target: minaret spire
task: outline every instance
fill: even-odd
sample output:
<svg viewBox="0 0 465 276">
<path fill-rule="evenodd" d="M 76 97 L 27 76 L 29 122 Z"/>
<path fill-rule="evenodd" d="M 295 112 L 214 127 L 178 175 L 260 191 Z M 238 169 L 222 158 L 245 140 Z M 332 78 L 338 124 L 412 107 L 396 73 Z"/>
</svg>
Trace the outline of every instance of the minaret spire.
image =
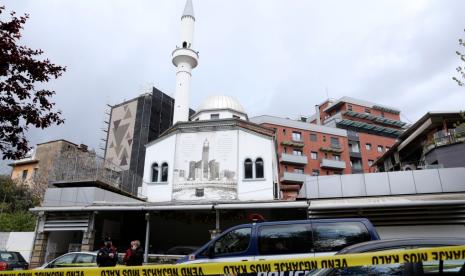
<svg viewBox="0 0 465 276">
<path fill-rule="evenodd" d="M 175 103 L 173 119 L 173 124 L 174 124 L 180 121 L 188 121 L 189 117 L 189 94 L 191 75 L 191 71 L 198 65 L 198 55 L 197 51 L 193 50 L 194 34 L 194 26 L 195 20 L 192 0 L 187 0 L 185 6 L 183 14 L 181 18 L 181 39 L 180 43 L 172 53 L 173 58 L 172 61 L 177 68 L 176 77 L 176 84 Z"/>
<path fill-rule="evenodd" d="M 193 5 L 192 0 L 187 0 L 185 6 L 184 11 L 182 17 L 186 16 L 190 16 L 194 18 L 195 20 Z"/>
</svg>

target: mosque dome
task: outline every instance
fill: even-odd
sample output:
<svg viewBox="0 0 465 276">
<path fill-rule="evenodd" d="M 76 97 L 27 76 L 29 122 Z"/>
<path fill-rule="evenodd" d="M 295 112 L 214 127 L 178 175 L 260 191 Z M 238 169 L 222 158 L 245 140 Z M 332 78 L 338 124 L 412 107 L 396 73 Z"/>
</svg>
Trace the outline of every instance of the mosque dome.
<svg viewBox="0 0 465 276">
<path fill-rule="evenodd" d="M 206 99 L 198 108 L 198 111 L 211 110 L 228 109 L 245 114 L 245 110 L 242 106 L 237 100 L 230 96 L 220 95 L 222 96 L 211 96 Z"/>
</svg>

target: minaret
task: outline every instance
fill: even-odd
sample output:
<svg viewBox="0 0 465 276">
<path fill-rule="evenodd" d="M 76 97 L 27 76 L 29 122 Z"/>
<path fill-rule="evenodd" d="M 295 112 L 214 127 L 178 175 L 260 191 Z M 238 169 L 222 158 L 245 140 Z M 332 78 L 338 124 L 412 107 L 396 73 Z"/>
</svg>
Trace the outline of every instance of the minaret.
<svg viewBox="0 0 465 276">
<path fill-rule="evenodd" d="M 189 117 L 189 94 L 191 75 L 192 69 L 196 67 L 198 63 L 198 55 L 197 51 L 193 50 L 193 45 L 194 25 L 195 21 L 192 0 L 187 0 L 183 14 L 181 18 L 181 39 L 180 44 L 172 53 L 173 58 L 172 61 L 177 68 L 176 75 L 176 85 L 175 102 L 173 120 L 173 124 L 174 124 L 180 121 L 188 121 Z"/>
</svg>

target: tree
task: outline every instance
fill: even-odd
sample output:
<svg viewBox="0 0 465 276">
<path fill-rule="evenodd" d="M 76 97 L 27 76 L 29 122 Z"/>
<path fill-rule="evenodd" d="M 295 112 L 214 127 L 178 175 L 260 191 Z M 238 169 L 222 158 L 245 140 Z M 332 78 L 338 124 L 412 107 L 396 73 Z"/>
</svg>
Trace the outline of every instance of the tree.
<svg viewBox="0 0 465 276">
<path fill-rule="evenodd" d="M 47 59 L 39 59 L 43 53 L 42 49 L 34 50 L 25 46 L 18 45 L 21 35 L 21 31 L 29 16 L 27 15 L 17 17 L 15 12 L 11 12 L 9 18 L 5 21 L 0 17 L 0 150 L 3 154 L 3 159 L 18 159 L 23 157 L 30 148 L 25 134 L 30 126 L 38 128 L 46 128 L 54 124 L 58 125 L 64 123 L 60 111 L 53 110 L 55 104 L 49 100 L 56 93 L 52 90 L 36 89 L 36 86 L 48 82 L 52 77 L 56 79 L 67 69 L 53 64 Z M 4 13 L 5 7 L 0 5 L 0 16 Z"/>
<path fill-rule="evenodd" d="M 457 78 L 458 77 L 453 77 L 453 80 L 455 80 L 459 86 L 463 86 L 465 85 L 464 80 L 465 82 L 465 68 L 462 66 L 458 66 L 456 69 L 457 73 L 458 71 L 459 77 Z M 464 53 L 460 51 L 456 51 L 456 54 L 460 57 L 461 61 L 465 63 L 465 53 Z M 463 47 L 465 47 L 465 42 L 463 39 L 459 39 L 459 45 Z"/>
<path fill-rule="evenodd" d="M 1 231 L 33 231 L 34 229 L 36 220 L 34 215 L 27 210 L 39 204 L 39 199 L 35 196 L 32 193 L 26 185 L 19 185 L 15 183 L 6 176 L 0 176 L 0 227 Z"/>
</svg>

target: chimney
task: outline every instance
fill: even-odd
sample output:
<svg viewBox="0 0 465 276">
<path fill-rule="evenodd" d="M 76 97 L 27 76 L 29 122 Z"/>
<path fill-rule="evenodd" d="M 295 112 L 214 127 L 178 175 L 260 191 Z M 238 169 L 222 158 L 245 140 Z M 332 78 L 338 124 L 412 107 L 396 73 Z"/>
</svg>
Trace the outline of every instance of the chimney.
<svg viewBox="0 0 465 276">
<path fill-rule="evenodd" d="M 317 125 L 321 125 L 320 111 L 320 107 L 319 105 L 315 105 L 316 117 L 316 123 Z"/>
</svg>

